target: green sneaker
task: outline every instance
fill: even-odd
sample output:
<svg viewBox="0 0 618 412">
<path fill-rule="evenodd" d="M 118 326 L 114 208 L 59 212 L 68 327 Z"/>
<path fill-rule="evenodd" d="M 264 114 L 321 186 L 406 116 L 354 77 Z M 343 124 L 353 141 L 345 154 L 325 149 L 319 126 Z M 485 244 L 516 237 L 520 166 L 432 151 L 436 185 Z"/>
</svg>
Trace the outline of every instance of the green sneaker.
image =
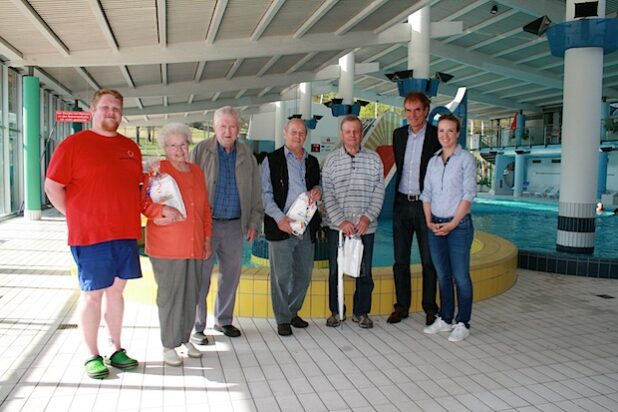
<svg viewBox="0 0 618 412">
<path fill-rule="evenodd" d="M 87 374 L 90 378 L 97 379 L 103 379 L 108 376 L 109 370 L 104 363 L 103 359 L 100 355 L 96 355 L 86 361 L 84 365 L 85 365 L 85 369 Z"/>
<path fill-rule="evenodd" d="M 126 353 L 126 350 L 121 348 L 115 352 L 109 357 L 105 357 L 104 361 L 107 366 L 112 366 L 119 369 L 124 370 L 128 370 L 136 368 L 138 365 L 138 361 L 129 357 Z"/>
</svg>

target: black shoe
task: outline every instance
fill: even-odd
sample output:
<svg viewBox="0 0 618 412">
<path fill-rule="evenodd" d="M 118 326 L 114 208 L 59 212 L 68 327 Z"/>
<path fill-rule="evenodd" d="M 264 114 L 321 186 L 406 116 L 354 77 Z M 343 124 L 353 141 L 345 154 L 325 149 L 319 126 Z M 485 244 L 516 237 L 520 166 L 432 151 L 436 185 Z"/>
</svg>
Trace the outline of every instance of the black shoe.
<svg viewBox="0 0 618 412">
<path fill-rule="evenodd" d="M 195 332 L 195 333 L 191 335 L 190 340 L 191 343 L 199 345 L 207 345 L 209 341 L 208 340 L 207 336 L 205 336 L 203 332 Z"/>
<path fill-rule="evenodd" d="M 225 335 L 229 337 L 237 337 L 241 336 L 241 333 L 239 329 L 232 325 L 214 325 L 214 330 L 221 332 Z"/>
<path fill-rule="evenodd" d="M 277 330 L 279 335 L 283 336 L 287 336 L 292 335 L 291 323 L 282 323 L 277 325 Z"/>
<path fill-rule="evenodd" d="M 308 327 L 309 323 L 304 320 L 300 317 L 299 316 L 295 316 L 290 322 L 293 327 L 298 328 L 304 328 Z"/>
<path fill-rule="evenodd" d="M 402 319 L 408 318 L 409 315 L 405 313 L 402 309 L 398 308 L 396 308 L 387 319 L 387 323 L 391 323 L 392 324 L 401 322 Z"/>
<path fill-rule="evenodd" d="M 426 326 L 432 325 L 436 319 L 436 314 L 431 312 L 426 314 Z"/>
</svg>

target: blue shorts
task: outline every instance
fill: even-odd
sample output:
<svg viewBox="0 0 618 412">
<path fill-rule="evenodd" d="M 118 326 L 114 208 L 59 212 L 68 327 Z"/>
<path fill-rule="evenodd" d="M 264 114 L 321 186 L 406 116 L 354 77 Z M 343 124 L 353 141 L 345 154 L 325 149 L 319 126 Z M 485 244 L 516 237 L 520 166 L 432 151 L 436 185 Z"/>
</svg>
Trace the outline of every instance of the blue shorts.
<svg viewBox="0 0 618 412">
<path fill-rule="evenodd" d="M 86 246 L 71 246 L 71 251 L 78 268 L 78 277 L 81 291 L 91 291 L 111 287 L 116 277 L 123 279 L 133 279 L 142 277 L 139 256 L 139 250 L 136 240 L 114 240 Z"/>
</svg>

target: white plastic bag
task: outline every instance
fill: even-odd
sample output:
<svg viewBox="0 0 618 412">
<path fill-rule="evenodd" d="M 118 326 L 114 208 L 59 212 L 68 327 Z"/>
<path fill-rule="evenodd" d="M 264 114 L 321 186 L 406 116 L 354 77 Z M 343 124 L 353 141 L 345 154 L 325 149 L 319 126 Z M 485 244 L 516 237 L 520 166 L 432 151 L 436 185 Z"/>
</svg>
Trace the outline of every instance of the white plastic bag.
<svg viewBox="0 0 618 412">
<path fill-rule="evenodd" d="M 165 173 L 156 173 L 151 179 L 149 184 L 148 193 L 153 202 L 166 205 L 177 209 L 181 213 L 184 218 L 186 218 L 186 209 L 179 189 L 173 177 Z"/>
<path fill-rule="evenodd" d="M 360 276 L 360 273 L 364 248 L 361 237 L 354 236 L 352 237 L 345 237 L 342 248 L 343 248 L 342 271 L 343 273 L 356 278 Z M 340 230 L 340 237 L 344 236 Z"/>
<path fill-rule="evenodd" d="M 317 202 L 309 203 L 308 193 L 304 192 L 299 195 L 291 206 L 286 215 L 293 220 L 290 224 L 293 234 L 302 238 L 307 226 L 317 210 Z"/>
</svg>

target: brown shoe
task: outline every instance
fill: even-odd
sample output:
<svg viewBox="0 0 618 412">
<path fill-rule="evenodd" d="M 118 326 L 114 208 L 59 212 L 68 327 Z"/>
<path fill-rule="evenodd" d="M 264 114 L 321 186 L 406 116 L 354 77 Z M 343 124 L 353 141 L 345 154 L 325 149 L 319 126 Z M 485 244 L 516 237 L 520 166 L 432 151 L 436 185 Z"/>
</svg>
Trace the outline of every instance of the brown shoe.
<svg viewBox="0 0 618 412">
<path fill-rule="evenodd" d="M 404 313 L 403 309 L 397 308 L 396 308 L 387 319 L 387 323 L 391 323 L 392 324 L 401 322 L 402 319 L 408 318 L 408 314 Z"/>
<path fill-rule="evenodd" d="M 291 320 L 290 325 L 296 328 L 304 328 L 308 327 L 309 323 L 304 320 L 300 317 L 298 316 L 296 316 Z"/>
<path fill-rule="evenodd" d="M 426 325 L 428 326 L 433 324 L 436 319 L 436 314 L 434 313 L 427 313 L 426 316 Z"/>
</svg>

